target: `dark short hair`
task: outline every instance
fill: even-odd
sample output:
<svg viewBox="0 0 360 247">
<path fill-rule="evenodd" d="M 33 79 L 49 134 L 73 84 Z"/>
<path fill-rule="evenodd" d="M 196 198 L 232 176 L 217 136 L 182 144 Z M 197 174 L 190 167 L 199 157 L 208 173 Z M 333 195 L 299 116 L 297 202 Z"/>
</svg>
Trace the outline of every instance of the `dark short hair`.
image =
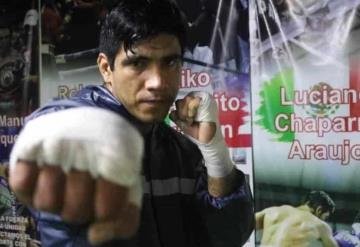
<svg viewBox="0 0 360 247">
<path fill-rule="evenodd" d="M 107 15 L 103 22 L 100 34 L 99 45 L 99 51 L 105 54 L 109 61 L 110 67 L 113 71 L 114 65 L 114 61 L 117 53 L 122 46 L 125 51 L 131 50 L 136 42 L 147 39 L 162 33 L 174 35 L 178 38 L 183 53 L 186 36 L 186 25 L 182 14 L 174 1 L 170 0 L 121 0 Z"/>
<path fill-rule="evenodd" d="M 323 212 L 328 212 L 332 213 L 335 209 L 335 203 L 327 193 L 323 191 L 311 191 L 311 192 L 307 194 L 305 201 L 305 202 L 310 208 L 315 209 L 320 206 L 321 207 Z"/>
</svg>

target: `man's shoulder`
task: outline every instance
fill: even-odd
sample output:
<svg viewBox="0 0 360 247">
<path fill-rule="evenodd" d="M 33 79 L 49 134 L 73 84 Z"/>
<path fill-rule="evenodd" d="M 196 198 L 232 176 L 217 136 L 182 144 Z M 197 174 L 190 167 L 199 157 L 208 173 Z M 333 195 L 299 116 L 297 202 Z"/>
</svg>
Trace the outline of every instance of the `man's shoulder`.
<svg viewBox="0 0 360 247">
<path fill-rule="evenodd" d="M 110 110 L 125 116 L 126 117 L 128 115 L 122 105 L 105 87 L 98 85 L 90 85 L 78 91 L 74 96 L 66 99 L 54 99 L 48 102 L 35 111 L 29 116 L 25 119 L 28 121 L 38 117 L 42 115 L 58 111 L 76 107 L 89 106 L 98 107 Z"/>
<path fill-rule="evenodd" d="M 269 207 L 263 210 L 263 211 L 271 213 L 274 212 L 285 212 L 292 211 L 296 211 L 298 210 L 294 207 L 290 205 L 284 204 L 286 205 L 275 206 Z"/>
<path fill-rule="evenodd" d="M 90 85 L 81 89 L 69 98 L 54 98 L 50 99 L 41 107 L 39 109 L 59 108 L 69 108 L 78 106 L 87 105 L 91 104 L 94 100 L 93 94 L 101 91 L 101 86 L 97 85 Z"/>
<path fill-rule="evenodd" d="M 72 96 L 68 98 L 55 98 L 46 103 L 42 108 L 59 107 L 66 107 L 64 108 L 70 107 L 95 105 L 100 105 L 104 102 L 111 104 L 120 104 L 113 95 L 112 95 L 110 91 L 103 86 L 99 85 L 88 85 L 80 90 Z"/>
<path fill-rule="evenodd" d="M 79 102 L 68 99 L 63 99 L 61 100 L 55 100 L 50 102 L 39 108 L 28 116 L 26 118 L 26 122 L 43 115 L 48 114 L 62 110 L 63 110 L 75 107 L 86 106 L 86 103 L 82 104 Z"/>
</svg>

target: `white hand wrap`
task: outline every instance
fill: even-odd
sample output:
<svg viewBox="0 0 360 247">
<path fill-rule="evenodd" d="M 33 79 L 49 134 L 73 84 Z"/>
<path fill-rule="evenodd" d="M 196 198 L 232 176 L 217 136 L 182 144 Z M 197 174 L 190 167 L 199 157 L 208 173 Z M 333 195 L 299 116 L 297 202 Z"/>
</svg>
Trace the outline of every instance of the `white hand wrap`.
<svg viewBox="0 0 360 247">
<path fill-rule="evenodd" d="M 208 93 L 204 92 L 192 92 L 188 95 L 196 96 L 201 98 L 200 106 L 197 110 L 197 114 L 195 117 L 195 121 L 200 122 L 214 122 L 216 125 L 216 132 L 212 140 L 208 143 L 202 143 L 195 139 L 191 137 L 190 138 L 199 148 L 204 158 L 205 163 L 209 176 L 214 177 L 223 177 L 229 174 L 233 170 L 234 165 L 230 157 L 229 152 L 224 139 L 221 132 L 219 123 L 218 118 L 218 113 L 217 106 L 215 101 Z"/>
<path fill-rule="evenodd" d="M 360 223 L 356 222 L 357 223 L 353 223 L 352 226 L 353 231 L 356 236 L 360 239 Z"/>
<path fill-rule="evenodd" d="M 79 107 L 60 111 L 41 116 L 29 122 L 21 132 L 13 148 L 10 158 L 10 169 L 13 169 L 19 159 L 29 161 L 36 162 L 38 166 L 47 165 L 60 166 L 65 173 L 73 169 L 89 172 L 93 178 L 101 177 L 116 184 L 129 187 L 130 193 L 130 201 L 140 207 L 142 196 L 142 187 L 140 175 L 143 153 L 143 139 L 139 132 L 123 118 L 112 112 L 103 109 L 92 107 Z"/>
</svg>

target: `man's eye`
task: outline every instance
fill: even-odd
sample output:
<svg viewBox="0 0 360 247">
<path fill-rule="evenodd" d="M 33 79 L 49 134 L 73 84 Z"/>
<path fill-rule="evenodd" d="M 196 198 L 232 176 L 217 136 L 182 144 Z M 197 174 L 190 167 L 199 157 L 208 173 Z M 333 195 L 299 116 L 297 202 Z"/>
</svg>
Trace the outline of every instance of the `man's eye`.
<svg viewBox="0 0 360 247">
<path fill-rule="evenodd" d="M 176 58 L 172 58 L 174 59 L 170 59 L 167 61 L 167 65 L 170 67 L 174 67 L 178 65 L 179 65 L 180 61 L 180 59 Z"/>
<path fill-rule="evenodd" d="M 134 68 L 138 69 L 142 68 L 146 66 L 146 62 L 141 60 L 136 60 L 138 61 L 134 61 L 130 63 L 130 66 L 134 67 Z"/>
<path fill-rule="evenodd" d="M 141 67 L 145 65 L 146 64 L 142 61 L 134 61 L 131 65 L 134 67 Z"/>
</svg>

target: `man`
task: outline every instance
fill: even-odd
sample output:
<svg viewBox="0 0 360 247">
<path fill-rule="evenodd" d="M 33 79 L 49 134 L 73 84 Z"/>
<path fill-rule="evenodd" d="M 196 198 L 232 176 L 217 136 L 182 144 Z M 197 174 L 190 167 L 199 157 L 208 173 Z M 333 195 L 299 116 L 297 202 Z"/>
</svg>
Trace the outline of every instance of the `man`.
<svg viewBox="0 0 360 247">
<path fill-rule="evenodd" d="M 104 85 L 87 87 L 72 99 L 50 103 L 32 114 L 13 149 L 10 160 L 10 184 L 19 199 L 41 211 L 34 212 L 37 218 L 44 246 L 93 246 L 90 244 L 105 244 L 104 246 L 188 247 L 203 246 L 240 246 L 248 239 L 253 227 L 253 206 L 250 191 L 243 173 L 235 169 L 231 161 L 217 121 L 215 101 L 205 93 L 193 93 L 176 102 L 176 110 L 171 113 L 171 117 L 187 136 L 183 135 L 162 123 L 178 92 L 185 38 L 185 28 L 178 7 L 170 0 L 123 0 L 106 16 L 100 36 L 98 66 L 104 81 Z"/>
<path fill-rule="evenodd" d="M 337 242 L 340 247 L 360 247 L 360 210 L 355 217 L 354 221 L 351 227 L 352 228 L 351 231 L 339 231 L 334 234 L 334 238 L 335 238 Z"/>
<path fill-rule="evenodd" d="M 336 242 L 332 236 L 331 228 L 324 222 L 335 209 L 335 204 L 329 196 L 329 195 L 322 191 L 313 191 L 308 194 L 304 204 L 297 207 L 293 207 L 288 205 L 267 208 L 261 211 L 256 213 L 256 229 L 262 230 L 261 246 L 285 247 L 286 246 L 296 247 L 307 246 L 322 246 L 326 247 L 337 246 Z"/>
</svg>

